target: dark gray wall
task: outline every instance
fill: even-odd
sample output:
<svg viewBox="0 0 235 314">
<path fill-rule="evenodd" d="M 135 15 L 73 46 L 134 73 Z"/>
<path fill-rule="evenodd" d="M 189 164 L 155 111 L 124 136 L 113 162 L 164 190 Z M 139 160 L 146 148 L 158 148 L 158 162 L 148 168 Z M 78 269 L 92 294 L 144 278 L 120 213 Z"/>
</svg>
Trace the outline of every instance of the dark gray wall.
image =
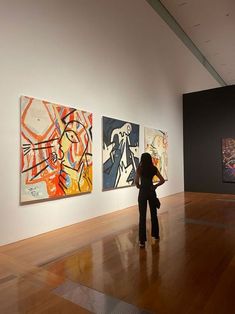
<svg viewBox="0 0 235 314">
<path fill-rule="evenodd" d="M 185 191 L 217 193 L 224 193 L 235 194 L 235 183 L 224 183 L 222 177 L 222 155 L 221 146 L 222 138 L 235 138 L 235 85 L 186 94 L 183 95 L 183 112 L 184 134 L 184 169 Z"/>
</svg>

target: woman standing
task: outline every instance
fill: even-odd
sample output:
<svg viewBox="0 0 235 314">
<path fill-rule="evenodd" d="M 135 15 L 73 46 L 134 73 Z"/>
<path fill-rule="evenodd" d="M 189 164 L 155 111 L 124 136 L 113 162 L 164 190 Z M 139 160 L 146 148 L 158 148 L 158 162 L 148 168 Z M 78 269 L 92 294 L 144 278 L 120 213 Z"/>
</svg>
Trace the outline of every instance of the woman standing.
<svg viewBox="0 0 235 314">
<path fill-rule="evenodd" d="M 165 181 L 157 168 L 153 164 L 151 155 L 148 153 L 143 153 L 141 156 L 141 160 L 136 172 L 135 184 L 139 190 L 138 200 L 139 210 L 139 243 L 140 247 L 145 247 L 145 241 L 147 240 L 146 235 L 146 220 L 147 204 L 147 200 L 149 203 L 150 210 L 151 216 L 151 234 L 155 239 L 159 239 L 159 228 L 157 214 L 157 203 L 158 201 L 156 195 L 156 190 L 158 186 L 162 185 Z M 159 178 L 159 182 L 157 184 L 153 184 L 153 177 L 156 176 Z"/>
</svg>

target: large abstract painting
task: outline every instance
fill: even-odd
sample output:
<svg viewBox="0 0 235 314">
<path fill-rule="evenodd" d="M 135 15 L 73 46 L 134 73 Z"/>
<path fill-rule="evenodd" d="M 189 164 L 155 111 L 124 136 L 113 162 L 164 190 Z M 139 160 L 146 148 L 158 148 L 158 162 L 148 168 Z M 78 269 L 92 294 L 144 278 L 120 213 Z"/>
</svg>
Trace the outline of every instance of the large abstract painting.
<svg viewBox="0 0 235 314">
<path fill-rule="evenodd" d="M 129 186 L 133 185 L 137 167 L 139 162 L 139 125 L 132 123 L 111 118 L 103 117 L 103 190 L 112 189 Z"/>
<path fill-rule="evenodd" d="M 164 178 L 166 180 L 168 180 L 168 140 L 167 133 L 160 130 L 156 130 L 151 128 L 144 128 L 144 138 L 145 152 L 149 152 L 152 157 L 153 162 L 154 164 L 159 170 L 161 174 Z M 157 180 L 155 177 L 155 181 Z"/>
<path fill-rule="evenodd" d="M 223 170 L 223 181 L 226 182 L 235 182 L 235 139 L 231 138 L 224 138 L 226 139 L 222 139 L 222 154 L 223 162 L 222 160 Z"/>
<path fill-rule="evenodd" d="M 42 199 L 54 198 L 88 192 L 92 191 L 92 114 L 87 112 L 37 99 L 30 97 L 21 96 L 21 202 L 35 201 Z"/>
</svg>

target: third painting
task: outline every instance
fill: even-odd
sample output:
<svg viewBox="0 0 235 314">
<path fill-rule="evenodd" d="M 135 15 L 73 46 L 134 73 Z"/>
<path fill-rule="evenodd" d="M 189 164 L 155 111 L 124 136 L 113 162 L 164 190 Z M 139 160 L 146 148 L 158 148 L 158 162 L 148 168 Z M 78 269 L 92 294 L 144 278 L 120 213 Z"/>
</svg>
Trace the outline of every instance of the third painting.
<svg viewBox="0 0 235 314">
<path fill-rule="evenodd" d="M 145 152 L 149 152 L 152 157 L 153 162 L 154 164 L 159 170 L 161 174 L 164 178 L 166 180 L 168 180 L 168 140 L 167 133 L 163 131 L 145 127 L 144 130 L 144 138 Z"/>
</svg>

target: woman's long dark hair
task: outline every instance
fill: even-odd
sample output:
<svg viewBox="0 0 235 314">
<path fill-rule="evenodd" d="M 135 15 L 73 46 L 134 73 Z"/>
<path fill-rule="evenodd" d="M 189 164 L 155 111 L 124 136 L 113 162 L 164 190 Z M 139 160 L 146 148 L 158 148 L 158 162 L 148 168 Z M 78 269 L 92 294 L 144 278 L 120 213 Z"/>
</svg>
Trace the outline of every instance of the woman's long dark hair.
<svg viewBox="0 0 235 314">
<path fill-rule="evenodd" d="M 140 174 L 148 174 L 152 173 L 152 172 L 154 168 L 154 164 L 153 164 L 151 155 L 148 153 L 143 153 L 141 156 L 140 164 L 139 165 L 138 169 Z"/>
</svg>

